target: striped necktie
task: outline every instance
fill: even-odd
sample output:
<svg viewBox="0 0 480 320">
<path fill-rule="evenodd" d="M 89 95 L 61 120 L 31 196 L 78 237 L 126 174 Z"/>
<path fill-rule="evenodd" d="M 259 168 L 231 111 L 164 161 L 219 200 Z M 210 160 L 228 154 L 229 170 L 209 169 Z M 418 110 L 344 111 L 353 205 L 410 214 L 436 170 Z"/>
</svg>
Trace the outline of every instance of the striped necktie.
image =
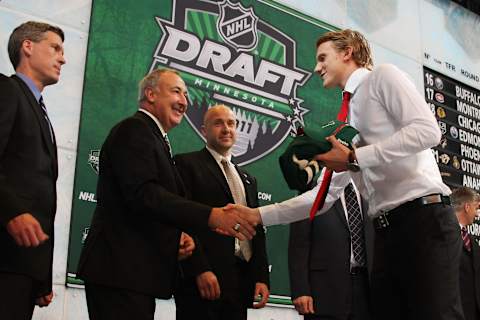
<svg viewBox="0 0 480 320">
<path fill-rule="evenodd" d="M 467 228 L 464 226 L 462 226 L 461 229 L 461 234 L 464 246 L 465 249 L 469 252 L 470 252 L 472 248 L 471 247 L 471 242 L 470 238 L 468 234 Z"/>
</svg>

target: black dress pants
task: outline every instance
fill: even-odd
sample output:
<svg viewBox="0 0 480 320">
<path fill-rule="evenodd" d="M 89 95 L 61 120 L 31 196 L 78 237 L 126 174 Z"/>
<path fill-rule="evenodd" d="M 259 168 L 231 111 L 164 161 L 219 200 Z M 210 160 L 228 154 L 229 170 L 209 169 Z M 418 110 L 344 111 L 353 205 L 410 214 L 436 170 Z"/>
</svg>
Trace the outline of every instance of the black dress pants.
<svg viewBox="0 0 480 320">
<path fill-rule="evenodd" d="M 351 274 L 352 295 L 347 304 L 344 316 L 321 314 L 323 315 L 315 314 L 304 315 L 304 320 L 371 320 L 370 294 L 368 272 L 366 268 L 361 272 L 355 272 Z"/>
<path fill-rule="evenodd" d="M 247 320 L 248 306 L 251 306 L 254 293 L 254 284 L 252 287 L 252 281 L 248 279 L 248 267 L 247 263 L 237 258 L 237 263 L 235 266 L 236 279 L 228 279 L 237 285 L 231 285 L 227 288 L 221 286 L 221 295 L 219 299 L 211 301 L 201 298 L 194 278 L 182 279 L 175 293 L 176 315 L 176 320 L 189 320 L 193 319 L 204 320 Z"/>
<path fill-rule="evenodd" d="M 5 320 L 30 320 L 32 317 L 35 305 L 35 298 L 33 290 L 34 286 L 33 280 L 29 276 L 24 275 L 0 272 L 0 319 Z"/>
<path fill-rule="evenodd" d="M 85 287 L 88 310 L 90 320 L 153 320 L 155 311 L 155 298 L 150 296 L 123 289 L 108 287 L 89 283 L 85 283 Z"/>
<path fill-rule="evenodd" d="M 451 206 L 442 204 L 417 205 L 413 203 L 406 203 L 395 209 L 387 216 L 390 225 L 387 228 L 376 230 L 375 240 L 374 264 L 371 278 L 372 282 L 373 309 L 375 320 L 464 320 L 460 299 L 459 282 L 459 267 L 462 242 L 460 235 L 459 225 Z"/>
</svg>

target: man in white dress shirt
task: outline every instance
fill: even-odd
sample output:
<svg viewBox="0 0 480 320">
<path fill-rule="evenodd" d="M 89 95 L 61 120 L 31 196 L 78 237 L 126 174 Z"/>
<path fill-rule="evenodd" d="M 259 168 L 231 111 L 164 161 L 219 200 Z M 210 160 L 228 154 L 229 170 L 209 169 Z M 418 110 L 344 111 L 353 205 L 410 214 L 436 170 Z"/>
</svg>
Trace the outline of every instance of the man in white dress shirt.
<svg viewBox="0 0 480 320">
<path fill-rule="evenodd" d="M 437 122 L 424 100 L 408 77 L 393 65 L 381 65 L 372 70 L 372 62 L 368 43 L 359 32 L 348 30 L 326 33 L 317 41 L 316 64 L 315 72 L 322 78 L 324 88 L 338 87 L 351 95 L 347 122 L 360 131 L 353 151 L 344 146 L 333 137 L 328 138 L 332 145 L 332 150 L 315 158 L 335 171 L 324 206 L 317 214 L 325 212 L 338 198 L 351 177 L 359 188 L 363 197 L 369 201 L 369 215 L 376 227 L 374 263 L 372 277 L 373 311 L 376 319 L 463 319 L 459 296 L 459 284 L 458 277 L 461 240 L 456 219 L 448 197 L 451 191 L 442 181 L 440 173 L 430 148 L 439 144 L 441 133 Z M 280 203 L 250 210 L 265 225 L 285 224 L 306 218 L 321 184 L 322 175 L 317 187 L 299 196 Z"/>
</svg>

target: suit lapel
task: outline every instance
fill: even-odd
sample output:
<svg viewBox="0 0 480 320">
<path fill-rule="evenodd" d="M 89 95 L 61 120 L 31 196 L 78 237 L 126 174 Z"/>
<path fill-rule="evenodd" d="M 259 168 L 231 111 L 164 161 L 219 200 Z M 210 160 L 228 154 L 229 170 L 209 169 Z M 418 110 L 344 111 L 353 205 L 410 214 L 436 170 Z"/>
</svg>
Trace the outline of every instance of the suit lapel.
<svg viewBox="0 0 480 320">
<path fill-rule="evenodd" d="M 159 128 L 153 119 L 151 119 L 148 115 L 143 112 L 139 111 L 135 114 L 135 116 L 143 118 L 147 123 L 156 137 L 160 140 L 164 150 L 165 150 L 167 157 L 171 158 L 170 155 L 170 150 Z M 170 161 L 173 165 L 173 159 L 169 159 L 172 161 Z"/>
<path fill-rule="evenodd" d="M 480 247 L 477 241 L 475 240 L 473 236 L 469 234 L 470 239 L 472 248 L 472 252 L 473 264 L 475 271 L 475 272 L 479 272 L 480 266 Z"/>
<path fill-rule="evenodd" d="M 212 175 L 220 184 L 232 202 L 233 204 L 233 196 L 231 193 L 230 188 L 227 181 L 216 160 L 206 148 L 205 148 L 201 150 L 205 161 L 204 160 L 205 165 Z"/>
<path fill-rule="evenodd" d="M 163 148 L 165 153 L 165 157 L 167 157 L 169 161 L 174 175 L 178 193 L 183 196 L 186 194 L 185 190 L 186 190 L 181 177 L 174 162 L 174 161 L 170 155 L 170 150 L 159 128 L 153 119 L 152 119 L 146 114 L 138 110 L 134 116 L 144 119 L 152 131 L 155 136 L 160 142 Z"/>
<path fill-rule="evenodd" d="M 14 81 L 23 92 L 29 103 L 36 117 L 41 129 L 42 138 L 47 148 L 48 152 L 55 161 L 53 162 L 57 163 L 57 158 L 56 143 L 55 136 L 52 129 L 53 141 L 52 143 L 52 138 L 50 135 L 50 129 L 46 121 L 42 112 L 39 104 L 36 100 L 33 94 L 25 83 L 21 79 L 14 75 L 12 75 L 12 79 L 14 79 Z M 57 168 L 54 164 L 54 170 L 55 176 L 57 173 Z"/>
<path fill-rule="evenodd" d="M 345 227 L 349 230 L 348 223 L 346 219 L 346 210 L 343 206 L 341 201 L 336 201 L 334 204 L 336 207 L 335 213 L 337 216 L 341 221 Z"/>
<path fill-rule="evenodd" d="M 234 163 L 235 168 L 237 171 L 242 181 L 245 191 L 245 196 L 247 205 L 250 206 L 253 202 L 252 196 L 253 197 L 258 195 L 254 195 L 253 185 L 253 181 L 251 181 L 250 177 L 242 170 L 235 164 Z"/>
</svg>

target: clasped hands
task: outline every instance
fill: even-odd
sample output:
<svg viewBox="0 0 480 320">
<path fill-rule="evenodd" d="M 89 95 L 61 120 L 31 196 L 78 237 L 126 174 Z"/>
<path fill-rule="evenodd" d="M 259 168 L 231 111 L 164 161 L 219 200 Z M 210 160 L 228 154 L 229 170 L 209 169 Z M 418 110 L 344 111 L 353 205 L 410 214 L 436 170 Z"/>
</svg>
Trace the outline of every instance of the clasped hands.
<svg viewBox="0 0 480 320">
<path fill-rule="evenodd" d="M 254 208 L 250 208 L 236 204 L 229 204 L 222 208 L 213 208 L 210 215 L 209 222 L 210 228 L 219 233 L 225 235 L 233 236 L 241 240 L 250 240 L 256 234 L 255 228 L 257 225 L 262 223 L 260 214 L 258 209 Z"/>
</svg>

